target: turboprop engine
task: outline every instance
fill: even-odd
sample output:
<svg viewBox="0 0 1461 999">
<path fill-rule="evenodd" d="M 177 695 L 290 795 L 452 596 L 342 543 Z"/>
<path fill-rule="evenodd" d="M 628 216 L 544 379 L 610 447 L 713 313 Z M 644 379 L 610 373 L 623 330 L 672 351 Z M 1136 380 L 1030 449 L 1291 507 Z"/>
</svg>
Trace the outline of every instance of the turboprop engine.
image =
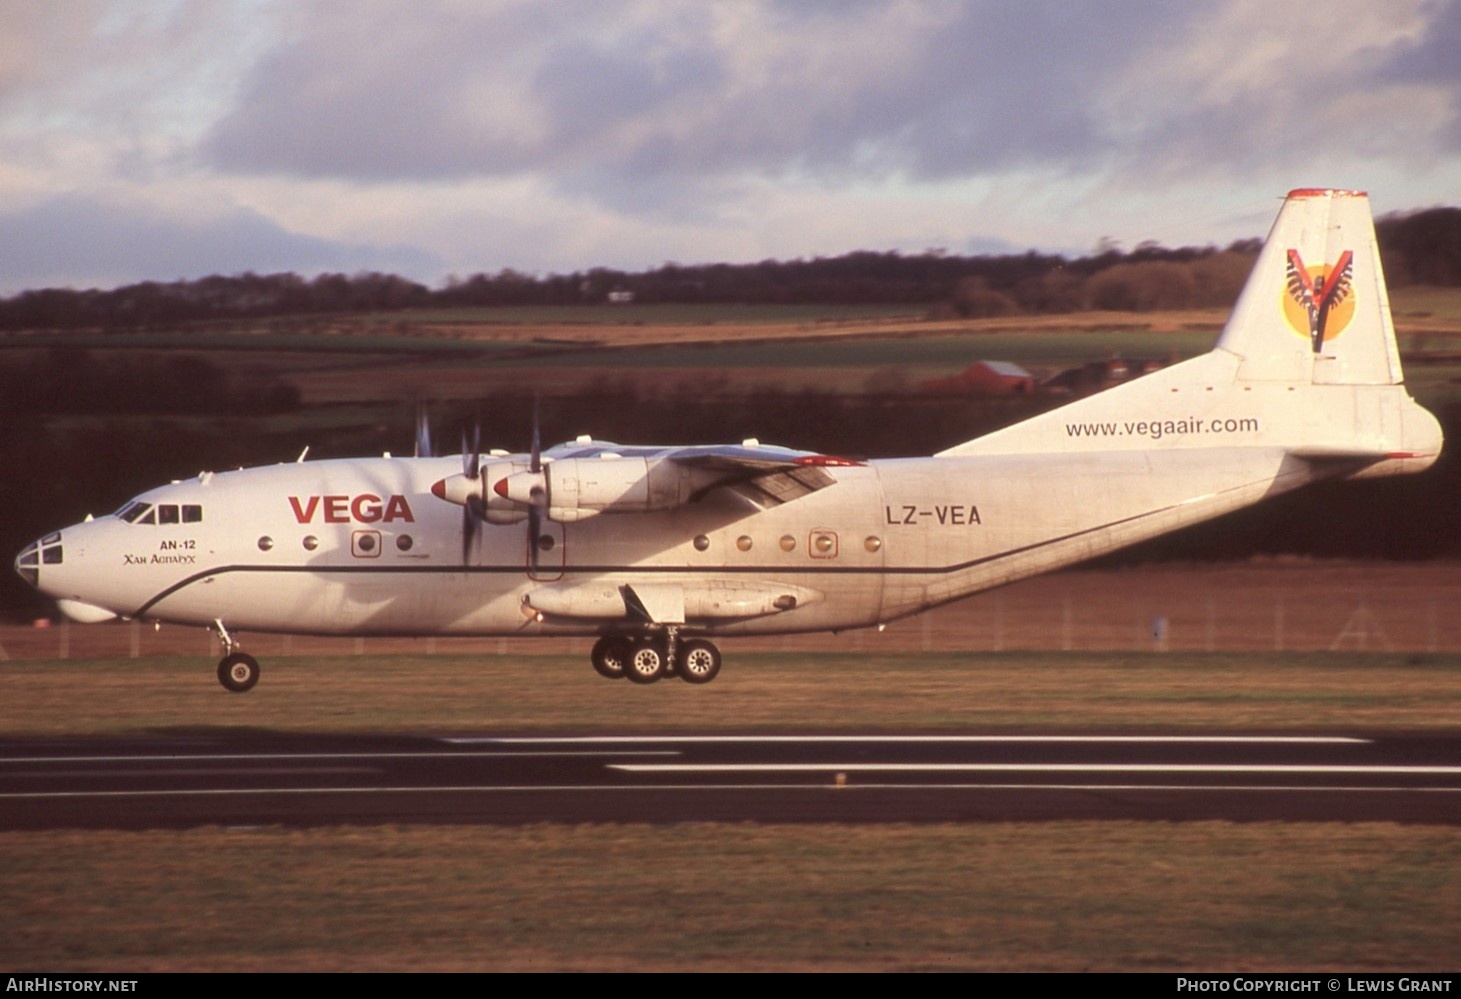
<svg viewBox="0 0 1461 999">
<path fill-rule="evenodd" d="M 527 506 L 513 501 L 489 489 L 487 485 L 519 473 L 528 474 L 529 461 L 493 461 L 484 463 L 478 476 L 464 474 L 452 476 L 434 483 L 431 491 L 436 497 L 470 508 L 475 508 L 481 518 L 490 524 L 505 525 L 520 523 L 529 516 Z"/>
<path fill-rule="evenodd" d="M 492 482 L 490 499 L 512 503 L 520 509 L 540 505 L 550 519 L 560 522 L 580 521 L 602 513 L 636 513 L 664 511 L 689 502 L 702 483 L 696 470 L 671 461 L 606 453 L 592 458 L 568 458 L 544 463 L 541 472 L 515 471 Z"/>
</svg>

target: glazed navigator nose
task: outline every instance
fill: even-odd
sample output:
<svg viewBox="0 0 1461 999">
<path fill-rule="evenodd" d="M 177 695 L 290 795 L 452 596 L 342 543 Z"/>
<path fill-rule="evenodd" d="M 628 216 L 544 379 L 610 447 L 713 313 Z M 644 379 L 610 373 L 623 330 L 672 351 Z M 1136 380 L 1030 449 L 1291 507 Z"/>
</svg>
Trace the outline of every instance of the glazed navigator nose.
<svg viewBox="0 0 1461 999">
<path fill-rule="evenodd" d="M 53 532 L 28 546 L 17 556 L 13 564 L 16 572 L 31 586 L 39 589 L 42 566 L 62 564 L 64 559 L 61 532 Z"/>
</svg>

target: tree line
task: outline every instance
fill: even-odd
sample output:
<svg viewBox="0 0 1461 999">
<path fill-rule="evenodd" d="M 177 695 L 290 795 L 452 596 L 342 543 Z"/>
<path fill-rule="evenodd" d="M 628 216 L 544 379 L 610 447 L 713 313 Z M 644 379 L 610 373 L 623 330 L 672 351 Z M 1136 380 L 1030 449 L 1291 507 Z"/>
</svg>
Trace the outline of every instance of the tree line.
<svg viewBox="0 0 1461 999">
<path fill-rule="evenodd" d="M 857 251 L 838 256 L 741 264 L 665 265 L 638 273 L 607 268 L 538 276 L 509 269 L 448 280 L 437 290 L 399 276 L 374 272 L 321 274 L 309 279 L 293 273 L 217 276 L 167 283 L 148 281 L 108 290 L 40 289 L 0 299 L 0 329 L 89 328 L 143 329 L 190 322 L 425 308 L 601 304 L 613 295 L 640 303 L 900 305 L 969 317 L 1107 309 L 1140 311 L 1230 305 L 1245 280 L 1261 241 L 1251 238 L 1225 246 L 1166 248 L 1148 241 L 1127 252 L 1110 245 L 1082 258 L 1040 253 L 962 256 L 936 251 L 907 255 L 896 252 Z M 1376 223 L 1382 257 L 1390 284 L 1461 285 L 1461 208 L 1446 207 L 1384 217 Z"/>
</svg>

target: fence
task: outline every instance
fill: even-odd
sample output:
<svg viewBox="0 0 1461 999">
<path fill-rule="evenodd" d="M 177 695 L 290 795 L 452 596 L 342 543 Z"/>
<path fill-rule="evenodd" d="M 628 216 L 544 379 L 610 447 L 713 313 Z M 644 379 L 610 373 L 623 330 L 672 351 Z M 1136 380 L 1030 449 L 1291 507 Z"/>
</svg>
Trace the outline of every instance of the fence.
<svg viewBox="0 0 1461 999">
<path fill-rule="evenodd" d="M 837 634 L 724 639 L 728 651 L 934 652 L 939 651 L 1310 651 L 1337 650 L 1461 652 L 1461 564 L 1273 562 L 1236 565 L 1170 565 L 1106 571 L 1073 571 L 1031 580 L 890 624 L 884 632 L 866 629 Z M 171 656 L 219 657 L 218 638 L 204 629 L 124 623 L 0 628 L 0 659 L 78 659 Z M 242 646 L 257 657 L 404 653 L 488 655 L 587 654 L 591 639 L 319 638 L 248 633 Z"/>
</svg>

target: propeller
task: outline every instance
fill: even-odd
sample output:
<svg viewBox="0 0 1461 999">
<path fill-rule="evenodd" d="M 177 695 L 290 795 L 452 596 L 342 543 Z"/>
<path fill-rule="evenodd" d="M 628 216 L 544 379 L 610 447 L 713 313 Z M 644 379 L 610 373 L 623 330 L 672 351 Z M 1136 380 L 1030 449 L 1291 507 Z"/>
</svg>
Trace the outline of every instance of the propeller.
<svg viewBox="0 0 1461 999">
<path fill-rule="evenodd" d="M 468 494 L 463 505 L 462 548 L 462 565 L 466 566 L 474 550 L 480 526 L 485 520 L 485 503 L 479 487 Z M 469 449 L 466 428 L 462 428 L 462 445 L 463 475 L 469 480 L 479 480 L 481 463 L 480 446 L 480 417 L 472 424 L 472 434 Z"/>
<path fill-rule="evenodd" d="M 542 476 L 539 397 L 535 392 L 534 399 L 529 471 L 534 477 L 534 484 L 531 490 L 528 523 L 528 556 L 531 575 L 537 576 L 539 564 L 539 541 L 541 534 L 542 515 L 547 504 L 546 481 Z"/>
<path fill-rule="evenodd" d="M 548 488 L 542 451 L 538 400 L 535 396 L 528 468 L 517 473 L 511 470 L 522 466 L 514 461 L 483 463 L 480 442 L 480 419 L 472 425 L 470 440 L 466 426 L 461 430 L 463 474 L 440 479 L 430 489 L 437 498 L 462 505 L 462 566 L 470 565 L 482 524 L 508 524 L 527 520 L 527 560 L 530 572 L 537 574 L 543 519 L 549 508 Z M 510 501 L 499 508 L 496 499 L 489 505 L 486 492 L 488 475 L 497 480 L 490 485 L 493 493 Z M 492 451 L 492 457 L 508 457 L 505 452 Z"/>
</svg>

